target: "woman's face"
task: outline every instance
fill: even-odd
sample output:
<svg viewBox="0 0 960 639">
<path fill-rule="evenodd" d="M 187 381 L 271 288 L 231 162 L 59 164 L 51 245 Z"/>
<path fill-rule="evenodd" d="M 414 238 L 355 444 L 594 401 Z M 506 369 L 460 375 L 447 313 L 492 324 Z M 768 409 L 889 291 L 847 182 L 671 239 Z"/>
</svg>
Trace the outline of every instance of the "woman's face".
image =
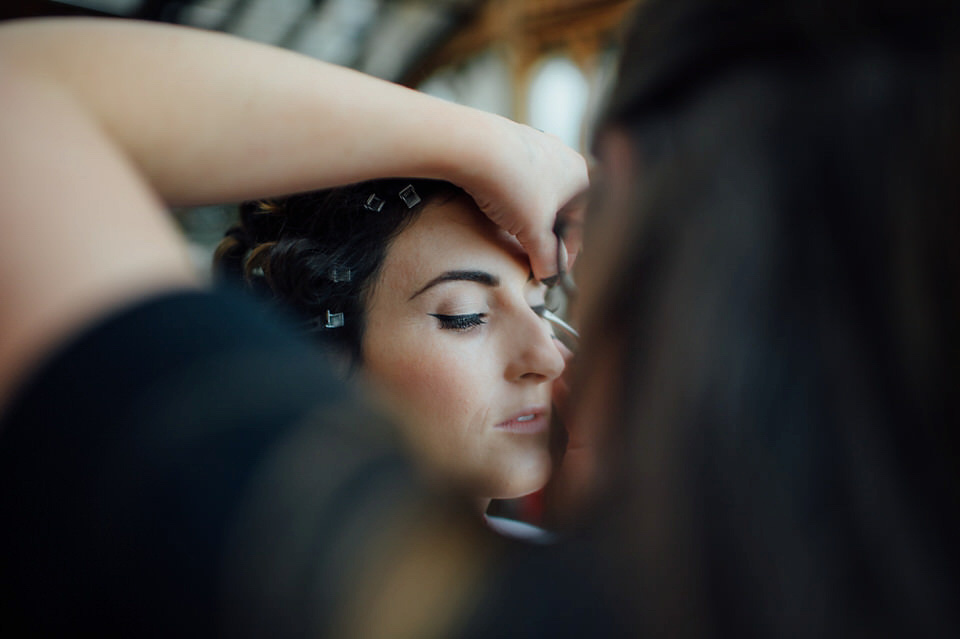
<svg viewBox="0 0 960 639">
<path fill-rule="evenodd" d="M 405 418 L 407 436 L 419 458 L 439 477 L 465 482 L 480 497 L 511 498 L 542 488 L 550 473 L 549 433 L 552 382 L 563 372 L 564 359 L 547 323 L 541 316 L 546 288 L 532 279 L 529 263 L 517 241 L 490 223 L 467 197 L 459 197 L 447 202 L 427 205 L 417 219 L 395 238 L 389 249 L 380 276 L 367 303 L 367 324 L 363 342 L 364 370 Z"/>
</svg>

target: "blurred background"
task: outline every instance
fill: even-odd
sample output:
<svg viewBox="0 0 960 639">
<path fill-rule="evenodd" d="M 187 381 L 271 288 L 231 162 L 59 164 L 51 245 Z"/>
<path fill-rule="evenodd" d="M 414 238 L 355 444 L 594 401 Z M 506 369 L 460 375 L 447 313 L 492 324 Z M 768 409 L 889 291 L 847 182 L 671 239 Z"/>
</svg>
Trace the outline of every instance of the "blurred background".
<svg viewBox="0 0 960 639">
<path fill-rule="evenodd" d="M 297 51 L 307 55 L 349 67 L 450 100 L 503 115 L 557 135 L 569 145 L 585 153 L 595 117 L 612 77 L 619 30 L 636 0 L 82 0 L 66 1 L 8 0 L 0 5 L 0 19 L 34 16 L 91 15 L 154 20 L 225 32 Z M 199 270 L 208 272 L 212 250 L 237 213 L 235 203 L 172 211 L 189 239 Z"/>
</svg>

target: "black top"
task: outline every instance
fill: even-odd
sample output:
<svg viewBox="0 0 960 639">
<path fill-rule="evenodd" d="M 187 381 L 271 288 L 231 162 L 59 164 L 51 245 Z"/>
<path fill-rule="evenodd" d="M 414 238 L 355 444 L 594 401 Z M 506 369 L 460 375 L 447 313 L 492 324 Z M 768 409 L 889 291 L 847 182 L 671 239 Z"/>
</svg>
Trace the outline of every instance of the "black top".
<svg viewBox="0 0 960 639">
<path fill-rule="evenodd" d="M 420 488 L 383 434 L 382 421 L 364 408 L 362 396 L 334 374 L 316 349 L 247 300 L 228 294 L 180 293 L 145 302 L 109 317 L 69 342 L 30 379 L 5 415 L 0 441 L 0 636 L 60 636 L 95 633 L 100 636 L 324 636 L 367 555 L 398 527 L 397 513 L 450 513 L 449 519 L 476 525 L 462 529 L 488 566 L 452 580 L 483 580 L 468 587 L 473 594 L 448 631 L 459 636 L 582 636 L 611 630 L 609 617 L 599 612 L 596 589 L 589 585 L 589 555 L 565 551 L 563 545 L 535 549 L 488 534 L 474 513 L 458 519 L 456 508 Z"/>
<path fill-rule="evenodd" d="M 318 461 L 302 465 L 298 477 L 312 492 L 299 495 L 312 512 L 325 504 L 337 514 L 314 519 L 309 530 L 297 521 L 298 530 L 320 540 L 349 518 L 350 500 L 329 496 L 338 491 L 353 494 L 359 475 L 365 484 L 405 485 L 405 472 L 397 459 L 361 431 L 377 421 L 364 413 L 354 392 L 325 368 L 316 350 L 242 298 L 221 294 L 185 293 L 162 297 L 119 312 L 73 340 L 43 366 L 10 406 L 0 431 L 0 607 L 0 635 L 60 634 L 81 629 L 127 636 L 193 634 L 211 636 L 220 624 L 225 574 L 236 567 L 225 564 L 243 512 L 257 510 L 254 495 L 276 481 L 277 454 L 296 462 L 282 447 L 294 440 L 310 441 L 303 453 Z M 274 542 L 284 537 L 291 522 L 276 520 L 272 530 L 259 530 Z M 321 410 L 321 419 L 307 418 Z"/>
</svg>

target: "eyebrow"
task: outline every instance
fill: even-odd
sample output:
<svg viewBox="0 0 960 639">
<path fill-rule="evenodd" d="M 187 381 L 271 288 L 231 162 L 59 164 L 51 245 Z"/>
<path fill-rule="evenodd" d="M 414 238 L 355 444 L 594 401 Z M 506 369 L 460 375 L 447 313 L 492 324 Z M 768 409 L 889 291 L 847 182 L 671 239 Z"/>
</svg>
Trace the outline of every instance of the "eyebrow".
<svg viewBox="0 0 960 639">
<path fill-rule="evenodd" d="M 496 276 L 484 271 L 458 270 L 444 272 L 430 281 L 411 296 L 408 301 L 413 299 L 432 287 L 445 282 L 454 281 L 466 281 L 479 283 L 486 286 L 495 287 L 500 285 L 500 279 Z"/>
</svg>

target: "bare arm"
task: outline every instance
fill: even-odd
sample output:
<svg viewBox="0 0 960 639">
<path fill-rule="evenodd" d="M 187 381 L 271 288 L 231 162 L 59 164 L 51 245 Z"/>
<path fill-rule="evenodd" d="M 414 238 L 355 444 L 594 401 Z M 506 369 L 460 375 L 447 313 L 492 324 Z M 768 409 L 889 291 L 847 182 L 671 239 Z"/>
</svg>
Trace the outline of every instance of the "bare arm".
<svg viewBox="0 0 960 639">
<path fill-rule="evenodd" d="M 49 349 L 66 336 L 109 309 L 161 290 L 194 286 L 193 276 L 180 239 L 161 203 L 119 147 L 105 133 L 95 120 L 68 94 L 55 85 L 12 68 L 0 57 L 0 286 L 0 412 L 7 396 Z"/>
<path fill-rule="evenodd" d="M 554 274 L 556 247 L 549 232 L 556 210 L 587 185 L 583 159 L 554 139 L 499 117 L 450 104 L 364 75 L 270 47 L 200 30 L 116 20 L 64 20 L 10 22 L 0 28 L 0 277 L 0 404 L 30 366 L 67 334 L 118 305 L 157 290 L 194 285 L 180 239 L 163 212 L 163 204 L 237 200 L 392 175 L 444 178 L 459 184 L 472 194 L 495 221 L 518 235 L 530 251 L 537 276 Z"/>
<path fill-rule="evenodd" d="M 14 22 L 0 28 L 0 58 L 63 89 L 91 114 L 166 202 L 181 204 L 232 201 L 322 187 L 376 177 L 401 176 L 443 178 L 465 187 L 494 221 L 518 236 L 531 254 L 535 274 L 542 278 L 556 273 L 556 246 L 550 233 L 555 212 L 587 186 L 584 160 L 556 139 L 497 116 L 462 107 L 355 72 L 280 49 L 216 33 L 187 28 L 124 20 L 65 19 Z"/>
</svg>

